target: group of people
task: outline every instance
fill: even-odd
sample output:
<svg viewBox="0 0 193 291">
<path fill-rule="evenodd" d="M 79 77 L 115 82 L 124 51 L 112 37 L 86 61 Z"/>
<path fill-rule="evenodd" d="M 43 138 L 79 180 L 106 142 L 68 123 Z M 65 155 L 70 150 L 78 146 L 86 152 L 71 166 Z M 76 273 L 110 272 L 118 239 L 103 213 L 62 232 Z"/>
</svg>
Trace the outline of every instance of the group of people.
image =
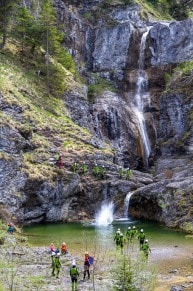
<svg viewBox="0 0 193 291">
<path fill-rule="evenodd" d="M 60 250 L 58 246 L 56 249 L 53 243 L 51 243 L 49 248 L 50 250 L 50 252 L 53 256 L 54 254 L 52 253 L 56 253 L 67 254 L 67 246 L 65 242 L 63 242 L 60 248 Z"/>
<path fill-rule="evenodd" d="M 106 170 L 105 166 L 101 166 L 95 163 L 92 167 L 91 171 L 93 175 L 97 178 L 104 179 L 106 175 L 107 170 Z M 88 165 L 86 163 L 78 164 L 76 163 L 78 162 L 74 162 L 71 167 L 74 174 L 75 173 L 80 173 L 84 174 L 88 173 L 89 169 Z M 125 169 L 121 167 L 120 166 L 118 172 L 119 178 L 122 178 L 124 177 L 129 180 L 132 175 L 132 170 L 129 168 Z M 60 170 L 61 168 L 62 170 L 63 166 L 62 156 L 61 152 L 58 152 L 55 157 L 56 161 L 56 164 Z"/>
<path fill-rule="evenodd" d="M 51 254 L 52 264 L 52 276 L 56 276 L 56 278 L 59 278 L 60 268 L 61 268 L 60 255 L 63 254 L 67 254 L 67 247 L 65 242 L 63 242 L 60 249 L 59 248 L 55 248 L 53 243 L 50 244 L 49 250 Z M 90 256 L 88 252 L 85 252 L 84 263 L 83 280 L 87 279 L 86 278 L 90 279 L 90 266 L 93 264 L 94 258 Z M 75 260 L 73 260 L 72 265 L 69 272 L 70 272 L 70 274 L 72 285 L 72 290 L 77 290 L 77 288 L 79 273 Z"/>
<path fill-rule="evenodd" d="M 147 259 L 149 254 L 151 251 L 150 247 L 149 246 L 148 239 L 146 239 L 146 236 L 143 229 L 142 228 L 139 232 L 134 225 L 131 229 L 130 225 L 124 234 L 122 233 L 119 227 L 114 237 L 114 240 L 116 244 L 117 249 L 119 248 L 121 249 L 121 253 L 123 253 L 124 244 L 127 243 L 131 244 L 134 240 L 134 239 L 138 239 L 139 243 L 139 250 L 144 252 L 145 258 Z"/>
</svg>

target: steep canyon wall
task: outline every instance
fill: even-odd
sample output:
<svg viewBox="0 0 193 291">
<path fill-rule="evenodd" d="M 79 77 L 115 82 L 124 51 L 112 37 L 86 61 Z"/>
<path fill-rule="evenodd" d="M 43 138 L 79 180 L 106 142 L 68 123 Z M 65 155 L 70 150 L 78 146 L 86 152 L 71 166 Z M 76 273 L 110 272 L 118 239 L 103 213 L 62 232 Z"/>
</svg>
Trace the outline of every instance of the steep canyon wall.
<svg viewBox="0 0 193 291">
<path fill-rule="evenodd" d="M 180 63 L 193 59 L 193 21 L 190 19 L 180 22 L 173 21 L 167 22 L 144 21 L 140 15 L 140 7 L 136 5 L 119 5 L 105 9 L 100 6 L 101 1 L 69 1 L 55 0 L 54 5 L 60 22 L 65 32 L 64 42 L 75 61 L 79 72 L 84 79 L 84 85 L 80 85 L 64 94 L 64 104 L 68 111 L 69 117 L 78 125 L 88 130 L 92 135 L 92 144 L 99 152 L 99 156 L 83 157 L 87 163 L 96 162 L 106 167 L 108 173 L 104 180 L 97 180 L 90 176 L 86 177 L 68 171 L 64 177 L 59 176 L 51 185 L 49 181 L 31 181 L 22 170 L 23 161 L 22 152 L 23 148 L 33 149 L 30 136 L 26 138 L 16 131 L 18 135 L 18 144 L 12 143 L 14 162 L 1 158 L 1 174 L 0 178 L 2 191 L 0 203 L 14 213 L 18 212 L 18 217 L 21 223 L 73 220 L 85 219 L 94 217 L 96 208 L 100 207 L 104 197 L 115 202 L 115 215 L 122 215 L 124 199 L 129 191 L 133 191 L 129 209 L 129 213 L 135 217 L 151 219 L 165 222 L 169 226 L 185 228 L 192 227 L 192 211 L 191 207 L 193 184 L 192 142 L 193 138 L 191 118 L 192 105 L 191 96 L 186 95 L 182 92 L 162 93 L 165 89 L 165 73 L 171 73 L 172 69 Z M 146 131 L 150 144 L 150 154 L 154 158 L 150 168 L 144 164 L 144 140 L 141 136 L 142 129 L 139 124 L 139 113 L 143 115 L 140 120 Z M 0 148 L 9 156 L 8 148 L 15 139 L 8 133 L 11 129 L 5 130 L 2 126 Z M 111 83 L 111 87 L 107 86 L 106 90 L 93 94 L 92 99 L 89 94 L 89 86 L 99 84 L 103 79 Z M 120 179 L 117 173 L 119 166 L 133 168 L 133 174 L 130 180 Z M 144 47 L 143 68 L 139 68 L 140 47 L 142 36 L 149 29 Z M 147 81 L 137 92 L 137 86 L 140 76 L 147 76 Z M 140 113 L 136 112 L 136 96 L 140 97 L 143 106 Z M 1 97 L 1 111 L 6 110 L 16 112 L 16 108 L 6 107 Z M 110 146 L 112 152 L 108 155 L 102 154 L 106 143 Z M 9 186 L 3 173 L 7 173 L 7 177 L 13 177 Z M 18 113 L 18 118 L 22 118 L 22 108 Z M 30 5 L 30 1 L 26 1 L 26 5 Z M 7 136 L 5 142 L 4 130 Z"/>
</svg>

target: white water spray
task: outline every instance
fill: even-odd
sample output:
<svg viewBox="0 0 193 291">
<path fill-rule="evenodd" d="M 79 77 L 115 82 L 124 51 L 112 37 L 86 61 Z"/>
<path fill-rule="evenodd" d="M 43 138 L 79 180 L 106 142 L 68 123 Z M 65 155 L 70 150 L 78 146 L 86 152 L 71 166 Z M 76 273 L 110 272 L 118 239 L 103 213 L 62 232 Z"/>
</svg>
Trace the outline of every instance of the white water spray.
<svg viewBox="0 0 193 291">
<path fill-rule="evenodd" d="M 112 202 L 108 203 L 106 203 L 101 206 L 101 208 L 97 214 L 96 217 L 95 221 L 98 226 L 106 226 L 110 225 L 113 221 L 114 217 L 113 219 L 113 214 L 114 206 Z"/>
</svg>

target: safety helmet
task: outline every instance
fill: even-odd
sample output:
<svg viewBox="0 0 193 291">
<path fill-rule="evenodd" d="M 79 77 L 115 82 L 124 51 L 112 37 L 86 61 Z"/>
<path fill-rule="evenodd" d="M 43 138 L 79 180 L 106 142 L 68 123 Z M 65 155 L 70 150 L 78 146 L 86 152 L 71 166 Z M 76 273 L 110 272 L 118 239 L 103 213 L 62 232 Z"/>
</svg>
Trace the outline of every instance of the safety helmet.
<svg viewBox="0 0 193 291">
<path fill-rule="evenodd" d="M 148 239 L 146 239 L 145 242 L 148 242 Z"/>
<path fill-rule="evenodd" d="M 143 229 L 141 229 L 141 232 L 143 232 Z"/>
<path fill-rule="evenodd" d="M 123 236 L 122 232 L 121 234 L 120 232 L 120 236 Z"/>
<path fill-rule="evenodd" d="M 76 267 L 76 263 L 73 259 L 72 266 L 75 267 Z"/>
<path fill-rule="evenodd" d="M 128 229 L 131 229 L 131 227 L 128 227 Z"/>
<path fill-rule="evenodd" d="M 63 241 L 63 245 L 66 245 L 65 241 L 64 243 Z"/>
<path fill-rule="evenodd" d="M 135 229 L 135 226 L 133 226 L 133 229 Z"/>
</svg>

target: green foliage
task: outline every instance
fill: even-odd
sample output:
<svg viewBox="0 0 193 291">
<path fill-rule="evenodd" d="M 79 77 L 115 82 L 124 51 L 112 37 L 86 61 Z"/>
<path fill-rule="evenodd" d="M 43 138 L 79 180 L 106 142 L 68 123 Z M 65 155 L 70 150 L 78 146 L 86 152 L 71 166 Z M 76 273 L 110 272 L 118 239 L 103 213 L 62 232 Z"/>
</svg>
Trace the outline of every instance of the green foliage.
<svg viewBox="0 0 193 291">
<path fill-rule="evenodd" d="M 164 74 L 164 79 L 166 83 L 169 82 L 170 78 L 171 78 L 171 74 L 167 73 Z"/>
<path fill-rule="evenodd" d="M 138 291 L 142 290 L 147 291 L 153 291 L 154 289 L 155 282 L 156 278 L 155 270 L 149 268 L 147 264 L 147 262 L 144 258 L 143 254 L 140 256 L 136 258 L 132 258 L 132 256 L 128 254 L 126 254 L 118 256 L 116 266 L 112 273 L 113 273 L 114 285 L 113 290 L 120 291 L 124 290 L 125 291 Z"/>
<path fill-rule="evenodd" d="M 123 0 L 123 4 L 127 5 L 134 4 L 136 2 L 133 0 Z"/>
<path fill-rule="evenodd" d="M 19 1 L 20 0 L 0 0 L 0 38 L 1 42 L 0 45 L 0 49 L 3 49 L 6 43 L 7 38 L 9 30 L 9 24 L 10 26 L 12 14 L 16 6 Z"/>
<path fill-rule="evenodd" d="M 19 7 L 17 11 L 14 28 L 14 37 L 21 41 L 22 45 L 22 53 L 24 50 L 24 46 L 30 46 L 31 48 L 31 53 L 33 54 L 36 48 L 41 46 L 41 39 L 40 37 L 42 32 L 40 31 L 42 30 L 40 25 L 38 21 L 33 17 L 27 8 L 23 7 Z"/>
<path fill-rule="evenodd" d="M 179 71 L 181 71 L 184 76 L 189 76 L 193 71 L 193 61 L 191 61 L 187 62 L 179 63 L 178 65 L 174 70 L 174 72 Z"/>
<path fill-rule="evenodd" d="M 170 0 L 170 10 L 169 10 L 172 17 L 177 20 L 182 20 L 188 18 L 189 11 L 189 7 L 187 6 L 183 0 L 178 1 L 176 0 Z"/>
<path fill-rule="evenodd" d="M 94 16 L 91 12 L 87 12 L 83 14 L 84 19 L 90 22 L 94 22 L 95 21 L 95 17 Z"/>
<path fill-rule="evenodd" d="M 184 230 L 188 233 L 189 233 L 193 234 L 193 226 L 192 222 L 183 222 L 181 226 L 183 230 Z"/>
<path fill-rule="evenodd" d="M 93 102 L 93 99 L 101 94 L 106 90 L 116 91 L 116 90 L 115 86 L 114 88 L 111 82 L 107 80 L 101 78 L 97 78 L 95 84 L 92 84 L 88 85 L 88 96 L 91 102 L 92 100 Z"/>
<path fill-rule="evenodd" d="M 102 7 L 100 8 L 106 9 L 110 7 L 113 2 L 113 0 L 103 0 L 100 5 Z"/>
</svg>

